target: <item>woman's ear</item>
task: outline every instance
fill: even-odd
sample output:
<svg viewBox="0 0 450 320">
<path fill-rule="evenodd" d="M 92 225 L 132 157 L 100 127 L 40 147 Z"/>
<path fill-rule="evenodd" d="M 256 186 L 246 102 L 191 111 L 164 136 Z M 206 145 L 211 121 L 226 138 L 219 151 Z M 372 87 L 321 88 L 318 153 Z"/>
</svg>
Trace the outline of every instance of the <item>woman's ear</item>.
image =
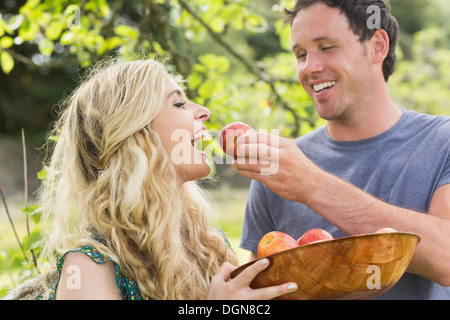
<svg viewBox="0 0 450 320">
<path fill-rule="evenodd" d="M 370 42 L 371 46 L 372 60 L 374 64 L 378 64 L 383 63 L 383 62 L 387 56 L 389 51 L 389 37 L 385 30 L 381 29 L 378 29 L 374 34 L 369 42 Z"/>
</svg>

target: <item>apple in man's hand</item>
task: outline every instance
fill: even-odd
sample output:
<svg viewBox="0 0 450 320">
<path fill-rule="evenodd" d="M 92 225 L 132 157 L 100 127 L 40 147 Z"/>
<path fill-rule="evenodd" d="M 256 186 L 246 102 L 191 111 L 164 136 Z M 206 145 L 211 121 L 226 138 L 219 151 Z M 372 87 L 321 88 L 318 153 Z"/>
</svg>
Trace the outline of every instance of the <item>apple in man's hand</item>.
<svg viewBox="0 0 450 320">
<path fill-rule="evenodd" d="M 260 258 L 273 254 L 293 248 L 298 247 L 297 241 L 289 235 L 285 233 L 277 231 L 273 231 L 264 235 L 261 239 L 258 245 L 257 254 L 258 258 Z"/>
<path fill-rule="evenodd" d="M 300 246 L 315 242 L 323 241 L 326 240 L 330 240 L 334 239 L 332 235 L 328 232 L 322 229 L 318 228 L 314 228 L 309 230 L 302 235 L 297 241 L 298 245 Z"/>
<path fill-rule="evenodd" d="M 251 133 L 255 132 L 253 128 L 246 124 L 241 122 L 234 122 L 225 126 L 222 130 L 219 136 L 219 142 L 221 147 L 227 155 L 237 160 L 237 148 L 236 141 L 240 136 Z"/>
</svg>

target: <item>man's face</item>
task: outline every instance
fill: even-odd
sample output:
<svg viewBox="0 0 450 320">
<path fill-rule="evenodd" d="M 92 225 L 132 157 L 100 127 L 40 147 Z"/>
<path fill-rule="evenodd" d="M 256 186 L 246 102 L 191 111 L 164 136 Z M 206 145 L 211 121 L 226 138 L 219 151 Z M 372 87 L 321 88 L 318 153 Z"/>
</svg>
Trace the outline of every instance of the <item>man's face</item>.
<svg viewBox="0 0 450 320">
<path fill-rule="evenodd" d="M 329 7 L 323 4 L 315 4 L 299 12 L 293 22 L 291 35 L 294 53 L 297 59 L 297 71 L 299 79 L 303 87 L 313 99 L 319 116 L 327 120 L 344 120 L 349 118 L 364 105 L 371 87 L 372 69 L 366 46 L 359 41 L 359 37 L 351 30 L 346 16 L 337 9 Z"/>
</svg>

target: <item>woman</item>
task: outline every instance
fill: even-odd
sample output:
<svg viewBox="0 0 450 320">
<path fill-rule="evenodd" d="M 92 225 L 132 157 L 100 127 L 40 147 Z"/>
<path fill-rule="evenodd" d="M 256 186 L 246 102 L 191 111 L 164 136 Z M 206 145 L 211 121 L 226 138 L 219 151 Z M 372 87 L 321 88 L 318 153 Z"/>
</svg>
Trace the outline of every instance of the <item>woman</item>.
<svg viewBox="0 0 450 320">
<path fill-rule="evenodd" d="M 53 263 L 57 262 L 59 278 L 46 297 L 50 299 L 268 299 L 296 290 L 296 285 L 291 283 L 257 290 L 249 289 L 249 282 L 268 265 L 267 259 L 255 264 L 237 277 L 230 280 L 230 275 L 238 261 L 222 236 L 208 222 L 210 208 L 195 180 L 208 175 L 210 170 L 206 155 L 195 148 L 195 141 L 200 139 L 205 129 L 204 123 L 210 116 L 209 110 L 187 100 L 179 85 L 162 64 L 151 60 L 129 62 L 115 62 L 95 69 L 66 101 L 65 109 L 55 127 L 58 139 L 47 169 L 47 176 L 40 193 L 45 231 L 44 254 Z"/>
</svg>

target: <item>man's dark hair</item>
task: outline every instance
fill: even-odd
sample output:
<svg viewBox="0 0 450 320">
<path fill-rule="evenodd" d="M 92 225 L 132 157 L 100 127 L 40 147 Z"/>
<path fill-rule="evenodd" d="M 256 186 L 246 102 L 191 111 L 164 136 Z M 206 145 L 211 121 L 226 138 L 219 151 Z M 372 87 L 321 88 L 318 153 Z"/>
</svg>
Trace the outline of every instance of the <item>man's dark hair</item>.
<svg viewBox="0 0 450 320">
<path fill-rule="evenodd" d="M 370 28 L 367 22 L 372 14 L 368 8 L 375 5 L 380 11 L 380 28 L 386 31 L 389 37 L 389 52 L 383 63 L 383 71 L 385 82 L 392 75 L 395 69 L 396 59 L 395 49 L 399 33 L 399 26 L 395 17 L 390 14 L 390 10 L 388 0 L 297 0 L 295 7 L 291 10 L 285 9 L 286 18 L 285 21 L 292 24 L 298 12 L 309 7 L 314 4 L 319 3 L 323 3 L 329 7 L 339 9 L 347 17 L 351 29 L 359 38 L 360 42 L 363 43 L 371 39 L 377 28 Z"/>
</svg>

